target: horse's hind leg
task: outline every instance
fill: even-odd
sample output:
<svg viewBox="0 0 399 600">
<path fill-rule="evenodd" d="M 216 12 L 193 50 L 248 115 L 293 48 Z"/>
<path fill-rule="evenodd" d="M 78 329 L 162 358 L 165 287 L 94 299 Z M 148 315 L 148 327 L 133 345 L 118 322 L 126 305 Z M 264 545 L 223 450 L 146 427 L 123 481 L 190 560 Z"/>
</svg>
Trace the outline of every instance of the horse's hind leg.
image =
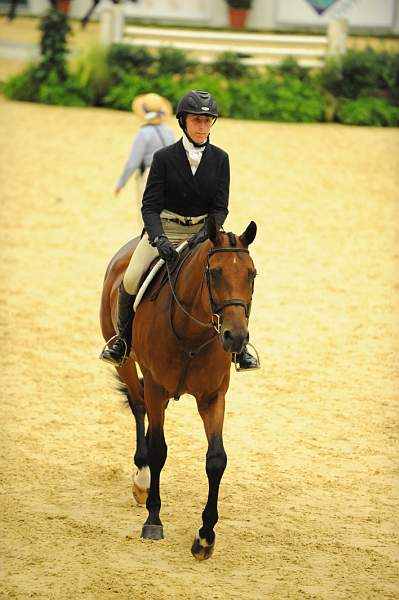
<svg viewBox="0 0 399 600">
<path fill-rule="evenodd" d="M 227 462 L 227 457 L 224 449 L 222 433 L 224 417 L 225 398 L 224 391 L 219 391 L 215 396 L 204 398 L 197 398 L 198 410 L 203 420 L 205 430 L 208 442 L 208 448 L 206 456 L 206 470 L 209 486 L 208 499 L 202 515 L 203 526 L 198 531 L 195 537 L 191 550 L 194 557 L 199 560 L 204 560 L 210 558 L 213 552 L 215 543 L 215 537 L 214 528 L 218 520 L 218 512 L 217 507 L 220 482 L 224 472 Z"/>
<path fill-rule="evenodd" d="M 132 491 L 137 504 L 144 505 L 147 499 L 150 486 L 150 472 L 148 464 L 148 455 L 147 442 L 145 432 L 145 411 L 143 395 L 143 382 L 138 377 L 136 366 L 131 360 L 126 365 L 117 369 L 122 380 L 126 383 L 127 387 L 124 391 L 127 397 L 128 402 L 135 420 L 136 428 L 136 448 L 134 456 L 134 463 L 137 469 L 133 477 L 133 486 Z"/>
<path fill-rule="evenodd" d="M 144 524 L 142 529 L 141 538 L 155 540 L 163 539 L 163 526 L 159 515 L 161 506 L 160 491 L 160 474 L 166 460 L 167 454 L 167 448 L 164 435 L 164 418 L 167 399 L 165 395 L 164 389 L 153 381 L 150 374 L 146 373 L 144 376 L 144 384 L 145 404 L 149 423 L 147 436 L 148 440 L 148 456 L 151 475 L 151 481 L 149 493 L 146 505 L 148 510 L 148 517 Z"/>
</svg>

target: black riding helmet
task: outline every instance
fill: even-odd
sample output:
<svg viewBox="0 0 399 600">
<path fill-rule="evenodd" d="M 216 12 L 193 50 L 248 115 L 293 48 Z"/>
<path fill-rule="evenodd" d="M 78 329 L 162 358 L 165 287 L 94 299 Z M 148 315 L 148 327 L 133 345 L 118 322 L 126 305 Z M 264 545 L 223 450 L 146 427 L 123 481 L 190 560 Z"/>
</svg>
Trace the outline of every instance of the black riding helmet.
<svg viewBox="0 0 399 600">
<path fill-rule="evenodd" d="M 213 116 L 215 122 L 218 116 L 218 111 L 216 102 L 212 95 L 208 92 L 200 90 L 192 90 L 181 98 L 177 106 L 176 113 L 176 117 L 180 126 L 187 135 L 185 120 L 185 115 L 187 114 L 204 115 Z M 189 138 L 193 142 L 195 146 L 200 146 L 194 142 Z"/>
</svg>

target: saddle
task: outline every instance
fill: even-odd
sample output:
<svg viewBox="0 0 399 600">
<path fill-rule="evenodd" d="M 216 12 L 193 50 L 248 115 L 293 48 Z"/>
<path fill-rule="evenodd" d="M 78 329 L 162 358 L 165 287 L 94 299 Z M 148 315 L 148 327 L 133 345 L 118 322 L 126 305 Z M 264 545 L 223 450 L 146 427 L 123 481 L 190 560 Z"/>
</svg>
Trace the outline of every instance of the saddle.
<svg viewBox="0 0 399 600">
<path fill-rule="evenodd" d="M 155 276 L 161 269 L 165 265 L 165 261 L 161 258 L 157 258 L 150 264 L 149 269 L 145 274 L 139 288 L 134 304 L 134 311 L 136 312 L 137 308 L 144 296 L 150 284 L 153 280 Z M 190 247 L 188 241 L 183 241 L 176 249 L 180 257 L 186 249 Z"/>
</svg>

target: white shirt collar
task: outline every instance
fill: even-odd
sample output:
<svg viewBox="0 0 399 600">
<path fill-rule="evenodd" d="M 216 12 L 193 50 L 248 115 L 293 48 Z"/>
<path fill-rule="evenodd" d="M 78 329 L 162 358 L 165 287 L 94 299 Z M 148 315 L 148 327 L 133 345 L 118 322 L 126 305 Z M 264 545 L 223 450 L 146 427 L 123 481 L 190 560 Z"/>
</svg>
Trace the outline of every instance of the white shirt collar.
<svg viewBox="0 0 399 600">
<path fill-rule="evenodd" d="M 194 152 L 201 152 L 201 153 L 205 150 L 206 146 L 198 147 L 194 146 L 194 145 L 187 137 L 183 132 L 183 145 L 187 153 Z"/>
</svg>

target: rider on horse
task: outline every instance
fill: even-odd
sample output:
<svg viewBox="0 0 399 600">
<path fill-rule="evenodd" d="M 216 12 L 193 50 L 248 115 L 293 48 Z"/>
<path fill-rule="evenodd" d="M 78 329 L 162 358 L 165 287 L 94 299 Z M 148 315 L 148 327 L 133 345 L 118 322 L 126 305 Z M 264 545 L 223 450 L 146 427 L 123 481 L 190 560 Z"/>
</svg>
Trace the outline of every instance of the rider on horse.
<svg viewBox="0 0 399 600">
<path fill-rule="evenodd" d="M 205 91 L 193 90 L 181 97 L 177 107 L 176 117 L 184 135 L 178 142 L 164 148 L 155 153 L 143 198 L 142 213 L 145 227 L 145 231 L 131 259 L 119 288 L 118 305 L 117 339 L 111 347 L 103 350 L 101 358 L 119 367 L 130 353 L 134 312 L 133 307 L 141 279 L 152 261 L 158 254 L 166 263 L 173 263 L 178 257 L 175 247 L 183 241 L 194 237 L 198 242 L 207 239 L 206 218 L 212 215 L 219 226 L 223 225 L 228 213 L 228 203 L 230 178 L 229 159 L 227 153 L 209 142 L 210 129 L 218 117 L 217 105 L 212 95 Z M 245 347 L 237 357 L 240 369 L 258 368 L 257 360 Z"/>
</svg>

